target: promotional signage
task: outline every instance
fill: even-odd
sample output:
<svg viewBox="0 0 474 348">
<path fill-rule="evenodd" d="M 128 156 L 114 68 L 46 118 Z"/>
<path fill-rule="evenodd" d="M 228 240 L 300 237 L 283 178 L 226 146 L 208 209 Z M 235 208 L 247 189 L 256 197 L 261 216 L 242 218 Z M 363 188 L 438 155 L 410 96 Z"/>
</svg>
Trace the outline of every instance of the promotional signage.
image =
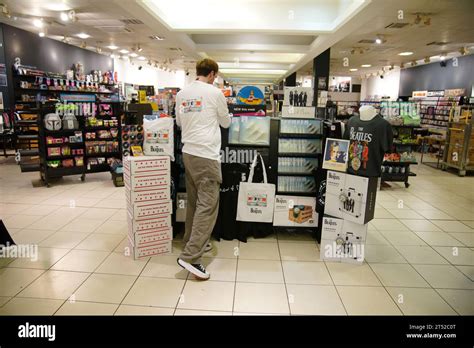
<svg viewBox="0 0 474 348">
<path fill-rule="evenodd" d="M 454 97 L 461 96 L 465 95 L 465 89 L 448 89 L 444 91 L 444 96 L 447 97 Z"/>
<path fill-rule="evenodd" d="M 237 104 L 252 105 L 260 105 L 264 104 L 264 92 L 261 87 L 253 86 L 243 86 L 239 91 L 237 95 Z"/>
</svg>

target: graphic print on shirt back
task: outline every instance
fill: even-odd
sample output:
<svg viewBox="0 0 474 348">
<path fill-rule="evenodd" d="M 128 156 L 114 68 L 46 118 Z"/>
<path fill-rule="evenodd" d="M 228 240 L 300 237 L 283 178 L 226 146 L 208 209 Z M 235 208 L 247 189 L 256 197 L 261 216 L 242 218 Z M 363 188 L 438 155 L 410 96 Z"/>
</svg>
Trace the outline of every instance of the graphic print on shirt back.
<svg viewBox="0 0 474 348">
<path fill-rule="evenodd" d="M 183 100 L 181 104 L 181 109 L 182 113 L 199 112 L 203 111 L 202 110 L 202 97 L 200 98 L 196 98 Z"/>
<path fill-rule="evenodd" d="M 350 138 L 351 142 L 349 148 L 349 162 L 351 167 L 354 171 L 358 171 L 360 169 L 366 170 L 369 159 L 369 145 L 372 141 L 373 134 L 364 132 L 362 127 L 359 127 L 357 132 L 354 127 L 350 127 Z"/>
</svg>

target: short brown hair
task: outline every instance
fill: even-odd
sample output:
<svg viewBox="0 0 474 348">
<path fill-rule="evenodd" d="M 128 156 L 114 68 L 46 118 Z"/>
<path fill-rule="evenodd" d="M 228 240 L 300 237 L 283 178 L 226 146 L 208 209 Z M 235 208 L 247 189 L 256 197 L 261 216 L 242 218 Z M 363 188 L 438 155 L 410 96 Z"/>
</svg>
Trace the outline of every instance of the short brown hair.
<svg viewBox="0 0 474 348">
<path fill-rule="evenodd" d="M 208 76 L 213 70 L 216 75 L 218 73 L 218 69 L 219 69 L 218 65 L 214 60 L 207 58 L 205 58 L 197 62 L 196 67 L 196 75 L 199 76 Z"/>
</svg>

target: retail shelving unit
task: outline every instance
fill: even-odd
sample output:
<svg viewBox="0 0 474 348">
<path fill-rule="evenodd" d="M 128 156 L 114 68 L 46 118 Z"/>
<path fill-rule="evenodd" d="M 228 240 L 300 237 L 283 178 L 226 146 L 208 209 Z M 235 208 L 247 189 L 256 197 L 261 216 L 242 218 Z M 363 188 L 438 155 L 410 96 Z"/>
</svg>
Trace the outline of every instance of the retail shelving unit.
<svg viewBox="0 0 474 348">
<path fill-rule="evenodd" d="M 452 112 L 449 121 L 445 147 L 448 151 L 444 151 L 444 156 L 442 164 L 442 169 L 447 169 L 448 167 L 457 169 L 460 176 L 465 176 L 467 171 L 471 171 L 474 170 L 474 143 L 473 120 L 473 106 L 464 106 L 460 108 L 460 115 L 455 118 Z"/>
<path fill-rule="evenodd" d="M 321 161 L 322 141 L 322 120 L 317 119 L 299 118 L 282 118 L 280 122 L 278 135 L 277 190 L 277 194 L 290 195 L 314 196 L 316 191 L 316 183 L 314 177 L 316 171 Z"/>
<path fill-rule="evenodd" d="M 426 97 L 421 99 L 411 99 L 418 104 L 420 110 L 421 122 L 421 126 L 425 128 L 432 129 L 440 130 L 446 132 L 449 121 L 450 112 L 452 108 L 459 105 L 460 97 Z"/>
<path fill-rule="evenodd" d="M 107 172 L 111 169 L 106 159 L 113 157 L 121 158 L 121 131 L 120 116 L 121 104 L 115 104 L 111 105 L 113 112 L 107 115 L 101 115 L 100 105 L 108 105 L 108 103 L 98 102 L 91 102 L 91 104 L 99 106 L 94 116 L 76 116 L 78 123 L 77 129 L 62 129 L 55 131 L 47 130 L 44 126 L 44 118 L 46 114 L 56 112 L 56 103 L 43 103 L 38 105 L 40 111 L 38 121 L 39 135 L 39 170 L 43 181 L 49 187 L 50 179 L 71 175 L 80 175 L 83 182 L 87 173 Z M 86 127 L 89 118 L 110 122 L 109 126 Z M 60 148 L 60 154 L 51 155 L 50 148 Z M 79 138 L 77 142 L 71 140 Z M 65 160 L 69 160 L 67 166 Z M 95 138 L 91 137 L 93 133 Z M 112 121 L 115 116 L 116 120 Z"/>
</svg>

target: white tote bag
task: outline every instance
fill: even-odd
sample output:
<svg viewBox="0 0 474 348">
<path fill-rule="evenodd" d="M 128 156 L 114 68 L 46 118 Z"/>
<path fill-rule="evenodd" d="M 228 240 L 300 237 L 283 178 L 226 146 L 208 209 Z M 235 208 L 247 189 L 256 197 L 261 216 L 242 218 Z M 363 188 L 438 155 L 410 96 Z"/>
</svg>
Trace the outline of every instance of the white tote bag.
<svg viewBox="0 0 474 348">
<path fill-rule="evenodd" d="M 253 222 L 262 222 L 271 223 L 273 220 L 273 215 L 275 195 L 275 185 L 267 183 L 267 175 L 264 162 L 260 154 L 257 154 L 252 163 L 249 175 L 248 182 L 241 182 L 239 188 L 237 214 L 236 221 Z M 262 164 L 264 183 L 252 183 L 254 171 L 259 156 Z"/>
<path fill-rule="evenodd" d="M 160 117 L 157 115 L 144 115 L 143 119 L 144 137 L 143 150 L 145 155 L 151 156 L 164 155 L 170 156 L 172 161 L 174 161 L 174 119 L 170 117 Z"/>
</svg>

